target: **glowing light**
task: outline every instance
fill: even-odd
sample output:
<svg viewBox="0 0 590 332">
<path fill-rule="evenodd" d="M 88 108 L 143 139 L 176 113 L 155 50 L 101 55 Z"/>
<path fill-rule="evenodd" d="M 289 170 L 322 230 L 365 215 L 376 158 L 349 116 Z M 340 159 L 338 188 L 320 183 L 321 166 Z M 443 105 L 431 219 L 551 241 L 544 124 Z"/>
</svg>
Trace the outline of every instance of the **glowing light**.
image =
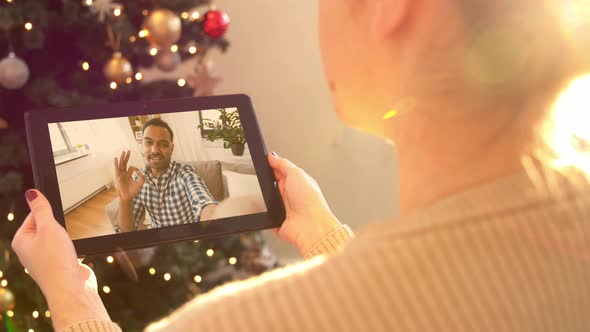
<svg viewBox="0 0 590 332">
<path fill-rule="evenodd" d="M 189 17 L 189 16 L 188 12 L 182 12 L 181 17 L 184 19 L 188 19 Z"/>
<path fill-rule="evenodd" d="M 198 243 L 200 241 L 198 240 L 194 240 L 194 243 Z"/>
<path fill-rule="evenodd" d="M 107 294 L 109 294 L 111 291 L 110 287 L 108 286 L 103 286 L 103 292 Z"/>
<path fill-rule="evenodd" d="M 181 87 L 185 86 L 186 82 L 185 79 L 182 78 L 178 80 L 177 83 L 179 87 Z"/>
<path fill-rule="evenodd" d="M 29 329 L 28 332 L 34 332 L 34 330 L 33 329 Z"/>
<path fill-rule="evenodd" d="M 0 284 L 2 287 L 6 287 L 8 283 L 9 282 L 5 279 L 3 279 L 0 283 Z"/>
<path fill-rule="evenodd" d="M 155 267 L 154 269 L 153 267 L 149 269 L 149 274 L 151 275 L 155 275 L 156 272 Z"/>
<path fill-rule="evenodd" d="M 237 258 L 235 257 L 230 257 L 228 260 L 229 264 L 233 265 L 237 263 Z"/>
<path fill-rule="evenodd" d="M 178 50 L 178 45 L 172 45 L 170 49 L 172 52 L 177 52 Z"/>
<path fill-rule="evenodd" d="M 114 261 L 114 260 L 113 256 L 108 256 L 106 259 L 107 262 L 109 263 L 113 263 Z"/>
<path fill-rule="evenodd" d="M 135 79 L 139 81 L 140 80 L 142 79 L 142 74 L 141 72 L 137 72 L 135 75 Z"/>
<path fill-rule="evenodd" d="M 145 10 L 142 10 L 142 15 L 146 16 L 150 13 L 149 12 L 147 9 L 143 9 Z"/>
<path fill-rule="evenodd" d="M 93 4 L 93 0 L 85 0 L 84 3 L 86 6 L 91 6 Z"/>
<path fill-rule="evenodd" d="M 50 318 L 51 316 L 51 314 L 49 310 L 45 311 L 45 316 L 46 318 Z"/>
<path fill-rule="evenodd" d="M 131 77 L 127 77 L 126 79 L 126 83 L 128 84 L 132 83 L 132 78 Z"/>
<path fill-rule="evenodd" d="M 131 41 L 129 42 L 133 42 L 132 43 L 136 41 L 136 37 L 134 36 L 130 36 L 129 40 Z"/>
<path fill-rule="evenodd" d="M 0 270 L 0 278 L 4 277 L 3 276 L 3 271 Z"/>
<path fill-rule="evenodd" d="M 191 46 L 189 49 L 189 53 L 191 54 L 195 54 L 197 52 L 197 48 L 195 46 Z"/>
<path fill-rule="evenodd" d="M 553 163 L 557 168 L 573 166 L 580 168 L 586 172 L 590 172 L 590 111 L 590 72 L 573 80 L 560 94 L 553 106 L 552 120 L 548 126 L 543 132 L 546 136 L 547 142 L 555 151 L 558 157 Z"/>
<path fill-rule="evenodd" d="M 383 118 L 385 120 L 386 120 L 393 118 L 396 114 L 397 116 L 398 111 L 396 110 L 391 110 L 386 113 L 385 114 Z"/>
<path fill-rule="evenodd" d="M 32 315 L 35 319 L 39 317 L 39 312 L 37 311 L 33 311 Z"/>
<path fill-rule="evenodd" d="M 149 55 L 155 56 L 158 52 L 159 51 L 155 48 L 151 48 L 149 52 L 151 54 Z"/>
<path fill-rule="evenodd" d="M 207 256 L 211 257 L 212 256 L 214 255 L 214 250 L 212 249 L 208 249 L 206 252 Z"/>
<path fill-rule="evenodd" d="M 25 28 L 25 29 L 30 31 L 33 27 L 32 23 L 28 22 L 27 23 L 26 22 L 24 26 Z"/>
<path fill-rule="evenodd" d="M 168 281 L 172 278 L 171 277 L 170 273 L 165 273 L 163 277 L 165 281 Z"/>
<path fill-rule="evenodd" d="M 111 82 L 110 84 L 110 88 L 114 90 L 117 89 L 117 83 L 115 82 Z"/>
<path fill-rule="evenodd" d="M 113 11 L 113 15 L 117 17 L 121 15 L 122 11 L 123 10 L 119 7 L 116 7 Z"/>
<path fill-rule="evenodd" d="M 7 0 L 7 3 L 12 3 L 14 1 L 12 0 Z"/>
<path fill-rule="evenodd" d="M 149 35 L 149 34 L 148 30 L 144 29 L 143 29 L 139 31 L 138 36 L 141 38 L 143 38 Z"/>
<path fill-rule="evenodd" d="M 82 63 L 82 66 L 83 70 L 88 71 L 90 67 L 89 63 L 85 61 L 85 62 Z"/>
<path fill-rule="evenodd" d="M 6 313 L 8 317 L 14 317 L 14 312 L 12 310 L 8 310 Z"/>
<path fill-rule="evenodd" d="M 8 214 L 7 217 L 8 221 L 13 221 L 15 217 L 13 213 L 12 212 Z"/>
<path fill-rule="evenodd" d="M 200 16 L 199 12 L 198 11 L 194 11 L 191 16 L 191 17 L 193 20 L 197 20 Z"/>
<path fill-rule="evenodd" d="M 24 270 L 26 274 L 29 274 L 28 270 L 26 267 Z"/>
<path fill-rule="evenodd" d="M 194 280 L 196 283 L 200 283 L 202 281 L 202 277 L 200 275 L 196 275 L 194 276 Z"/>
</svg>

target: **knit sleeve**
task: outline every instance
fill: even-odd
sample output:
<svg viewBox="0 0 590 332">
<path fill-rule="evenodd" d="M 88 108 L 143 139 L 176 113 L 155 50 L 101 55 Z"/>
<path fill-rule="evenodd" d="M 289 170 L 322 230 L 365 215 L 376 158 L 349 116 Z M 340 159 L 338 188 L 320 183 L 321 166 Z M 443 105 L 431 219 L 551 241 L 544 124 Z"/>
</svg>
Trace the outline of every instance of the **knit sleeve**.
<svg viewBox="0 0 590 332">
<path fill-rule="evenodd" d="M 352 239 L 354 238 L 354 234 L 350 228 L 346 225 L 342 225 L 342 226 L 332 232 L 326 236 L 313 246 L 308 252 L 304 253 L 304 258 L 308 259 L 318 255 L 328 255 L 338 251 L 339 250 Z"/>
<path fill-rule="evenodd" d="M 110 321 L 94 320 L 86 320 L 88 321 L 83 321 L 67 326 L 59 332 L 95 332 L 93 331 L 100 332 L 122 332 L 121 328 L 116 324 Z"/>
</svg>

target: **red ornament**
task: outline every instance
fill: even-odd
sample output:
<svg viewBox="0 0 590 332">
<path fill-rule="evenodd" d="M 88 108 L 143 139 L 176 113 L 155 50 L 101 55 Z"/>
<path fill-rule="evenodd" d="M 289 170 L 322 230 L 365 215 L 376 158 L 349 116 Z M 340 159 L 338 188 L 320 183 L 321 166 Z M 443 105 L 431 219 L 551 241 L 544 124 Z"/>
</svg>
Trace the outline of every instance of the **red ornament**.
<svg viewBox="0 0 590 332">
<path fill-rule="evenodd" d="M 206 13 L 203 21 L 202 26 L 203 30 L 207 36 L 213 39 L 219 38 L 223 36 L 227 30 L 229 25 L 230 19 L 228 15 L 225 12 L 217 10 L 211 10 Z"/>
</svg>

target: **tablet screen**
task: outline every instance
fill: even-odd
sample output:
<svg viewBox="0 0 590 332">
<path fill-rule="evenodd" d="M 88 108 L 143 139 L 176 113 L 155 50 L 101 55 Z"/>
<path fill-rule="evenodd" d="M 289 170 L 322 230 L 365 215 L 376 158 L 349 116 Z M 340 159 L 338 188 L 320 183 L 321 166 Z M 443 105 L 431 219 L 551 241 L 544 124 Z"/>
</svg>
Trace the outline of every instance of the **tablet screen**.
<svg viewBox="0 0 590 332">
<path fill-rule="evenodd" d="M 59 190 L 67 231 L 73 240 L 125 232 L 132 232 L 259 213 L 267 211 L 260 185 L 236 107 L 183 112 L 156 114 L 53 123 L 48 125 Z"/>
</svg>

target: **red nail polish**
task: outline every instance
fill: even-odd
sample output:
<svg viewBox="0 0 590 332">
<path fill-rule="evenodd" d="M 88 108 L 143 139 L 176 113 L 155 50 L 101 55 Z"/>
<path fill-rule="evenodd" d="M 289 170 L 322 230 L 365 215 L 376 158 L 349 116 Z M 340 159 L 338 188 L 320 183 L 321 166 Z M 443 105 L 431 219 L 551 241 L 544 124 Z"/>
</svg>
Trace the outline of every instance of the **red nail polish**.
<svg viewBox="0 0 590 332">
<path fill-rule="evenodd" d="M 36 191 L 34 190 L 27 190 L 25 194 L 27 201 L 32 202 L 38 195 Z"/>
</svg>

